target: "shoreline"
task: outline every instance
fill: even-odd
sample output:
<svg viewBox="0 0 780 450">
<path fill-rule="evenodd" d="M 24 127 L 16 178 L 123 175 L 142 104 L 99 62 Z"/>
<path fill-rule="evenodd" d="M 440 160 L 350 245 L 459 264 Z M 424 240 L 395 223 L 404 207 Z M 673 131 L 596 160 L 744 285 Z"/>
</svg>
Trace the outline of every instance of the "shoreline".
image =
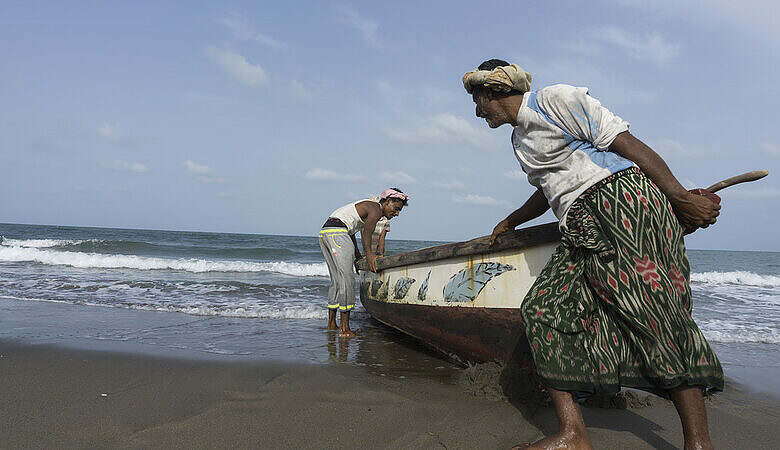
<svg viewBox="0 0 780 450">
<path fill-rule="evenodd" d="M 0 424 L 8 431 L 5 441 L 11 447 L 49 447 L 53 446 L 192 447 L 262 446 L 308 448 L 336 447 L 429 448 L 440 446 L 463 448 L 507 448 L 554 431 L 554 412 L 545 406 L 531 408 L 518 402 L 472 395 L 455 381 L 421 377 L 386 378 L 364 367 L 341 364 L 312 364 L 265 361 L 208 361 L 93 350 L 78 350 L 48 345 L 31 345 L 0 339 L 0 366 L 5 378 L 0 393 Z M 594 445 L 603 448 L 680 448 L 683 435 L 672 403 L 657 401 L 648 407 L 622 410 L 586 407 L 582 408 Z M 731 387 L 708 402 L 710 428 L 716 448 L 771 448 L 775 443 L 775 431 L 780 423 L 780 403 L 776 399 L 759 396 Z"/>
<path fill-rule="evenodd" d="M 324 364 L 331 361 L 384 368 L 387 376 L 420 375 L 439 379 L 457 370 L 450 360 L 411 337 L 372 321 L 366 313 L 354 319 L 365 338 L 342 343 L 324 331 L 324 320 L 300 319 L 265 319 L 194 315 L 182 312 L 135 309 L 101 305 L 82 305 L 65 302 L 33 301 L 0 297 L 0 340 L 9 339 L 31 346 L 47 344 L 77 351 L 90 350 L 199 361 L 231 362 L 274 361 L 293 364 L 300 363 Z M 771 356 L 775 345 L 756 343 L 743 344 L 710 342 L 724 366 L 728 385 L 759 396 L 771 396 L 780 401 L 780 389 L 774 383 L 776 356 Z"/>
</svg>

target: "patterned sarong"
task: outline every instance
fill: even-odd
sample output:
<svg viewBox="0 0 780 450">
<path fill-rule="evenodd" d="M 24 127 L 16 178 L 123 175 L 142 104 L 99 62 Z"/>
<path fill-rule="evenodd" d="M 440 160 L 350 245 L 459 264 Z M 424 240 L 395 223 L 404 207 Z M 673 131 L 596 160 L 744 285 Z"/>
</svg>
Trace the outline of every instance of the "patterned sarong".
<svg viewBox="0 0 780 450">
<path fill-rule="evenodd" d="M 707 390 L 722 390 L 724 381 L 720 363 L 691 316 L 690 270 L 683 239 L 683 229 L 664 194 L 635 167 L 617 173 L 591 187 L 574 202 L 567 215 L 567 227 L 561 243 L 526 296 L 521 310 L 540 382 L 547 387 L 581 394 L 618 391 L 621 386 L 642 389 L 668 398 L 668 390 L 684 384 L 700 386 Z"/>
</svg>

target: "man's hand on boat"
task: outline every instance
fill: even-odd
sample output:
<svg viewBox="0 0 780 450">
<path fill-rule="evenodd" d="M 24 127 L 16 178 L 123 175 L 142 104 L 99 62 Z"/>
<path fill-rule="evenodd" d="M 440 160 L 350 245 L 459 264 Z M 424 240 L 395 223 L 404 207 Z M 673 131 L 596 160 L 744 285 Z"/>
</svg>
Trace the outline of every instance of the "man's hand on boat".
<svg viewBox="0 0 780 450">
<path fill-rule="evenodd" d="M 370 271 L 375 273 L 377 272 L 376 265 L 376 255 L 373 253 L 369 252 L 366 256 L 367 266 L 369 270 Z"/>
<path fill-rule="evenodd" d="M 510 226 L 505 219 L 500 222 L 495 226 L 491 236 L 489 246 L 493 246 L 495 242 L 497 237 L 501 234 L 514 230 L 514 227 Z"/>
<path fill-rule="evenodd" d="M 372 272 L 377 273 L 376 265 L 376 261 L 377 255 L 371 252 L 369 252 L 365 257 L 367 269 Z M 355 268 L 359 274 L 358 262 L 363 257 L 357 254 L 355 262 Z"/>
<path fill-rule="evenodd" d="M 548 202 L 542 191 L 537 189 L 521 207 L 514 211 L 503 220 L 496 225 L 490 238 L 489 246 L 493 246 L 499 235 L 513 230 L 521 224 L 536 218 L 545 213 L 550 207 Z"/>
</svg>

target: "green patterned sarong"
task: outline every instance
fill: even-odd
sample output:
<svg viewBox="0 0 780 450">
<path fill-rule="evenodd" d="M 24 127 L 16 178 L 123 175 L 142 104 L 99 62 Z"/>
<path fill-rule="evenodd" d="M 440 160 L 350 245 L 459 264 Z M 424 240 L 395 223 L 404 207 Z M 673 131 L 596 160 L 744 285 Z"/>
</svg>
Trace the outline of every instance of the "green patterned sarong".
<svg viewBox="0 0 780 450">
<path fill-rule="evenodd" d="M 724 381 L 720 363 L 691 316 L 690 270 L 683 239 L 683 229 L 664 194 L 635 167 L 617 173 L 591 187 L 576 200 L 567 213 L 567 230 L 563 234 L 563 240 L 524 299 L 522 314 L 538 375 L 543 385 L 556 389 L 581 393 L 616 392 L 621 386 L 642 389 L 667 397 L 667 390 L 686 384 L 712 390 L 722 390 Z"/>
</svg>

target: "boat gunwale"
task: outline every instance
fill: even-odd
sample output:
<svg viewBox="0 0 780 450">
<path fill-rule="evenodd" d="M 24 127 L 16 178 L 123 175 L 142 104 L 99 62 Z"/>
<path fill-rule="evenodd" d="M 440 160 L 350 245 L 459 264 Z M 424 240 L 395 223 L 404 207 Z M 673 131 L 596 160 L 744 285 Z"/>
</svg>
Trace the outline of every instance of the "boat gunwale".
<svg viewBox="0 0 780 450">
<path fill-rule="evenodd" d="M 486 254 L 509 250 L 520 250 L 531 247 L 558 242 L 561 238 L 561 234 L 558 228 L 558 221 L 511 231 L 499 236 L 493 246 L 489 246 L 490 236 L 483 236 L 467 241 L 453 243 L 377 258 L 376 263 L 377 271 L 452 258 Z M 366 260 L 363 258 L 356 263 L 360 270 L 368 270 Z"/>
</svg>

